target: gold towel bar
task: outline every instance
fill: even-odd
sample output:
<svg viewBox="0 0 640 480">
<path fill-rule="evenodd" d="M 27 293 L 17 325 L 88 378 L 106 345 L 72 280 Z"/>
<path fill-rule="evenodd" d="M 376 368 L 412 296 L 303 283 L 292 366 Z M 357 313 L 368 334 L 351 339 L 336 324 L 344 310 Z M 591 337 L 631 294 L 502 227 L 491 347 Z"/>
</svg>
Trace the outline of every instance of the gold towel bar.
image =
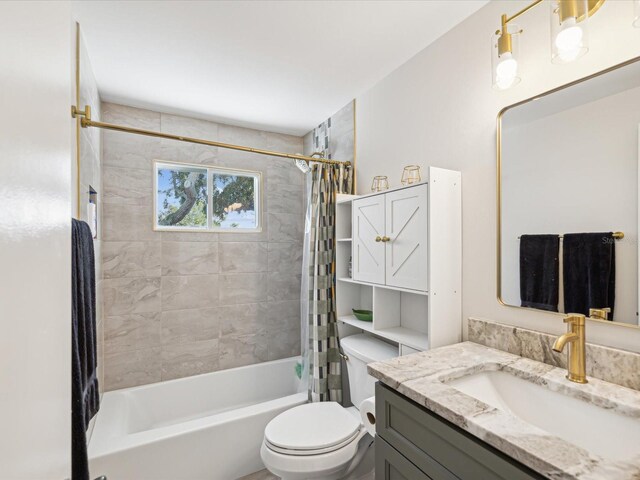
<svg viewBox="0 0 640 480">
<path fill-rule="evenodd" d="M 624 238 L 625 236 L 624 232 L 618 231 L 612 233 L 612 237 L 616 240 L 620 240 Z M 558 238 L 563 239 L 564 237 L 564 235 L 561 234 L 557 236 L 560 237 Z M 516 238 L 519 240 L 522 238 L 519 236 Z"/>
</svg>

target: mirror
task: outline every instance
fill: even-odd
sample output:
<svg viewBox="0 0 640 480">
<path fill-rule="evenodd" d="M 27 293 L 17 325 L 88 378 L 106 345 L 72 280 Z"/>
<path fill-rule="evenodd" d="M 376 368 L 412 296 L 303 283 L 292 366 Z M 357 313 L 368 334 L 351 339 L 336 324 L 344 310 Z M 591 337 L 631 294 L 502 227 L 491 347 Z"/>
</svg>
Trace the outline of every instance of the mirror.
<svg viewBox="0 0 640 480">
<path fill-rule="evenodd" d="M 639 294 L 638 271 L 638 166 L 640 159 L 640 57 L 594 75 L 506 108 L 498 116 L 498 298 L 506 305 L 532 308 L 561 313 L 582 313 L 593 318 L 638 327 Z"/>
</svg>

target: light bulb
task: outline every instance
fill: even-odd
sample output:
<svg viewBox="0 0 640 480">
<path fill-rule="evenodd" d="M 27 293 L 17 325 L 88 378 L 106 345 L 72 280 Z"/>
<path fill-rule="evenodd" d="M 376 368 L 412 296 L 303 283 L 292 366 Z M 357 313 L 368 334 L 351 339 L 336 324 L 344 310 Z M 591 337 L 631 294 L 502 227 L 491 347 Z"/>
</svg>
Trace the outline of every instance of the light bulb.
<svg viewBox="0 0 640 480">
<path fill-rule="evenodd" d="M 506 89 L 513 85 L 518 73 L 518 64 L 516 59 L 512 56 L 511 52 L 505 52 L 500 58 L 499 62 L 496 67 L 496 79 L 495 83 L 498 88 L 502 89 Z"/>
<path fill-rule="evenodd" d="M 563 22 L 561 31 L 556 36 L 555 43 L 560 59 L 566 62 L 572 61 L 579 57 L 583 49 L 582 42 L 584 34 L 582 27 L 577 25 L 575 17 L 570 17 Z"/>
</svg>

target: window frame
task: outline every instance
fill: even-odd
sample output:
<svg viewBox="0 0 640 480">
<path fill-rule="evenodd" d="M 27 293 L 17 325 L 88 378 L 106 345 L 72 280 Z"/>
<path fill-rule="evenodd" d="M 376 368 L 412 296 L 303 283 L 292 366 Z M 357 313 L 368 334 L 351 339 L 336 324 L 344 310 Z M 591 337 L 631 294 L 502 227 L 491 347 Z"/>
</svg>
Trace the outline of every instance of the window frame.
<svg viewBox="0 0 640 480">
<path fill-rule="evenodd" d="M 259 233 L 263 231 L 263 197 L 264 193 L 263 176 L 261 171 L 223 167 L 204 164 L 196 164 L 173 161 L 168 161 L 156 159 L 153 163 L 153 230 L 161 232 L 184 232 L 201 233 L 205 232 L 224 233 Z M 203 227 L 158 225 L 158 172 L 159 168 L 166 168 L 206 170 L 207 180 L 207 225 Z M 254 177 L 254 189 L 258 189 L 254 194 L 254 200 L 257 224 L 255 228 L 218 227 L 213 224 L 213 174 L 236 175 Z"/>
</svg>

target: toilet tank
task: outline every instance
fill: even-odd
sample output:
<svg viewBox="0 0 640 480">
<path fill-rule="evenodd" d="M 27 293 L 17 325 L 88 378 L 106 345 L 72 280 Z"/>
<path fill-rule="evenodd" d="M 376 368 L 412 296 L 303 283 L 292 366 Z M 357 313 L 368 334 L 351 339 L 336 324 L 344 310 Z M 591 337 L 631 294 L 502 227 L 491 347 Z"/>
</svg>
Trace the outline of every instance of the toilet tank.
<svg viewBox="0 0 640 480">
<path fill-rule="evenodd" d="M 375 384 L 376 380 L 367 373 L 367 364 L 370 363 L 390 359 L 398 356 L 398 347 L 390 344 L 366 334 L 358 334 L 346 337 L 340 340 L 340 344 L 344 353 L 349 358 L 345 361 L 347 366 L 351 400 L 354 406 L 358 408 L 363 400 L 374 395 L 375 391 Z"/>
</svg>

